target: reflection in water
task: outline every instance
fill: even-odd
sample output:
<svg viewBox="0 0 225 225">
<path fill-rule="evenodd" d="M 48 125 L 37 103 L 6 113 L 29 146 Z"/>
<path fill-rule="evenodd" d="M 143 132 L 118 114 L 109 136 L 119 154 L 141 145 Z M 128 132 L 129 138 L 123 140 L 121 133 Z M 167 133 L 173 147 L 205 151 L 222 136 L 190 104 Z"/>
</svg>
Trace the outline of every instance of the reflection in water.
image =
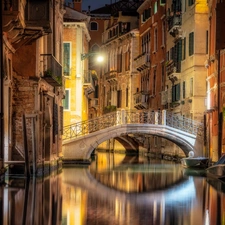
<svg viewBox="0 0 225 225">
<path fill-rule="evenodd" d="M 143 225 L 147 224 L 156 225 L 221 225 L 225 224 L 225 195 L 221 184 L 211 180 L 207 181 L 205 177 L 187 175 L 179 164 L 157 160 L 150 159 L 145 157 L 135 157 L 109 153 L 99 153 L 90 166 L 71 167 L 67 167 L 59 174 L 54 174 L 48 178 L 31 180 L 27 182 L 23 180 L 8 180 L 6 185 L 0 187 L 0 224 L 7 225 L 87 225 L 91 224 L 106 225 Z"/>
</svg>

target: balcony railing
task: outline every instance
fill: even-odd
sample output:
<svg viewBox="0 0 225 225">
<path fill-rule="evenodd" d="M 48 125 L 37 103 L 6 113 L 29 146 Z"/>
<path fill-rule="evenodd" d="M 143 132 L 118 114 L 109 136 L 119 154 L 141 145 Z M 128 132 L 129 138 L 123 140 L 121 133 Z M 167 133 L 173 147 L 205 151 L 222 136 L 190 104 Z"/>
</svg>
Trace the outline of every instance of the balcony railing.
<svg viewBox="0 0 225 225">
<path fill-rule="evenodd" d="M 170 32 L 173 28 L 174 29 L 180 27 L 182 23 L 181 15 L 173 15 L 175 16 L 171 16 L 168 20 L 168 28 Z"/>
<path fill-rule="evenodd" d="M 92 98 L 90 102 L 90 106 L 94 108 L 98 107 L 98 98 Z"/>
<path fill-rule="evenodd" d="M 135 58 L 134 60 L 136 64 L 136 69 L 139 71 L 141 71 L 145 69 L 150 67 L 150 54 L 148 53 L 142 53 L 142 54 Z"/>
<path fill-rule="evenodd" d="M 24 44 L 29 44 L 28 43 L 41 37 L 42 36 L 51 32 L 50 9 L 50 4 L 49 0 L 36 1 L 16 0 L 2 0 L 2 23 L 3 31 L 7 33 L 7 38 L 11 39 L 11 43 L 14 48 L 18 48 Z"/>
<path fill-rule="evenodd" d="M 110 83 L 111 83 L 115 82 L 113 83 L 117 82 L 117 71 L 113 70 L 114 71 L 110 71 L 106 74 L 105 75 L 105 79 Z"/>
<path fill-rule="evenodd" d="M 174 63 L 174 61 L 171 61 L 167 64 L 166 69 L 166 73 L 169 78 L 172 82 L 173 83 L 178 80 L 180 79 L 181 73 L 180 75 L 181 69 L 181 64 L 180 62 Z"/>
<path fill-rule="evenodd" d="M 148 108 L 148 104 L 149 94 L 147 93 L 141 92 L 137 92 L 139 93 L 135 93 L 134 96 L 134 107 L 138 109 L 146 109 Z"/>
<path fill-rule="evenodd" d="M 46 80 L 50 85 L 55 86 L 61 86 L 62 84 L 62 67 L 61 65 L 52 54 L 42 54 L 40 55 L 44 58 L 43 59 L 42 63 L 43 67 L 41 70 L 41 74 L 44 80 Z"/>
<path fill-rule="evenodd" d="M 24 17 L 25 19 L 25 10 L 26 0 L 2 0 L 2 12 L 3 26 L 3 30 L 6 32 L 11 30 L 14 28 L 24 28 L 25 26 Z"/>
<path fill-rule="evenodd" d="M 89 94 L 93 92 L 94 92 L 95 88 L 94 83 L 92 76 L 92 71 L 90 70 L 86 71 L 84 71 L 83 76 L 83 84 L 84 88 L 87 92 L 87 94 Z"/>
</svg>

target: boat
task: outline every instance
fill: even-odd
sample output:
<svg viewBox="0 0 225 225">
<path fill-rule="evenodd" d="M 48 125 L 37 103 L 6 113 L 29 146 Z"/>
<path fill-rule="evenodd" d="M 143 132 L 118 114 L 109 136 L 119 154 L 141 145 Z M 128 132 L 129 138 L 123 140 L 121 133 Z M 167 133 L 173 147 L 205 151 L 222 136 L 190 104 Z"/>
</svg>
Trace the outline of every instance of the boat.
<svg viewBox="0 0 225 225">
<path fill-rule="evenodd" d="M 181 161 L 182 166 L 186 168 L 207 168 L 209 163 L 209 158 L 207 157 L 188 157 L 186 158 L 182 158 Z"/>
<path fill-rule="evenodd" d="M 225 180 L 225 153 L 215 164 L 206 169 L 206 173 L 208 177 L 209 177 Z"/>
</svg>

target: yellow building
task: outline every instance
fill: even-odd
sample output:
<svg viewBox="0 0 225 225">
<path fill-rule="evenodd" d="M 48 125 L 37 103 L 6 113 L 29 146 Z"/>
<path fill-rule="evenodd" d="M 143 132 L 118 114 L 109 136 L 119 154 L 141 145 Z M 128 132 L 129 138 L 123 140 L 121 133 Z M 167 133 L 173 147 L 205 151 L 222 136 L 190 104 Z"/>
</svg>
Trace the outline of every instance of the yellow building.
<svg viewBox="0 0 225 225">
<path fill-rule="evenodd" d="M 91 73 L 88 69 L 88 60 L 84 57 L 88 52 L 88 47 L 90 39 L 88 28 L 90 17 L 80 12 L 75 10 L 75 3 L 74 8 L 66 7 L 66 12 L 64 16 L 63 44 L 63 73 L 65 77 L 65 99 L 63 100 L 64 110 L 64 126 L 81 121 L 88 119 L 88 95 L 94 91 L 94 86 L 92 78 Z"/>
</svg>

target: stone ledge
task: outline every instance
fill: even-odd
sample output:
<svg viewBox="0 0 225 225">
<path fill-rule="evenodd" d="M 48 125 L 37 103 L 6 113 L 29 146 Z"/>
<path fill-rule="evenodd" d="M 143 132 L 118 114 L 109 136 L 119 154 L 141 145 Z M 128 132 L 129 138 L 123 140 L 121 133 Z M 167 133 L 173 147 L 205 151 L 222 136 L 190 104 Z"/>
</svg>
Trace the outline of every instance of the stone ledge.
<svg viewBox="0 0 225 225">
<path fill-rule="evenodd" d="M 74 164 L 81 165 L 90 165 L 91 163 L 91 161 L 86 159 L 63 159 L 62 161 L 64 166 L 65 165 L 70 165 Z"/>
</svg>

